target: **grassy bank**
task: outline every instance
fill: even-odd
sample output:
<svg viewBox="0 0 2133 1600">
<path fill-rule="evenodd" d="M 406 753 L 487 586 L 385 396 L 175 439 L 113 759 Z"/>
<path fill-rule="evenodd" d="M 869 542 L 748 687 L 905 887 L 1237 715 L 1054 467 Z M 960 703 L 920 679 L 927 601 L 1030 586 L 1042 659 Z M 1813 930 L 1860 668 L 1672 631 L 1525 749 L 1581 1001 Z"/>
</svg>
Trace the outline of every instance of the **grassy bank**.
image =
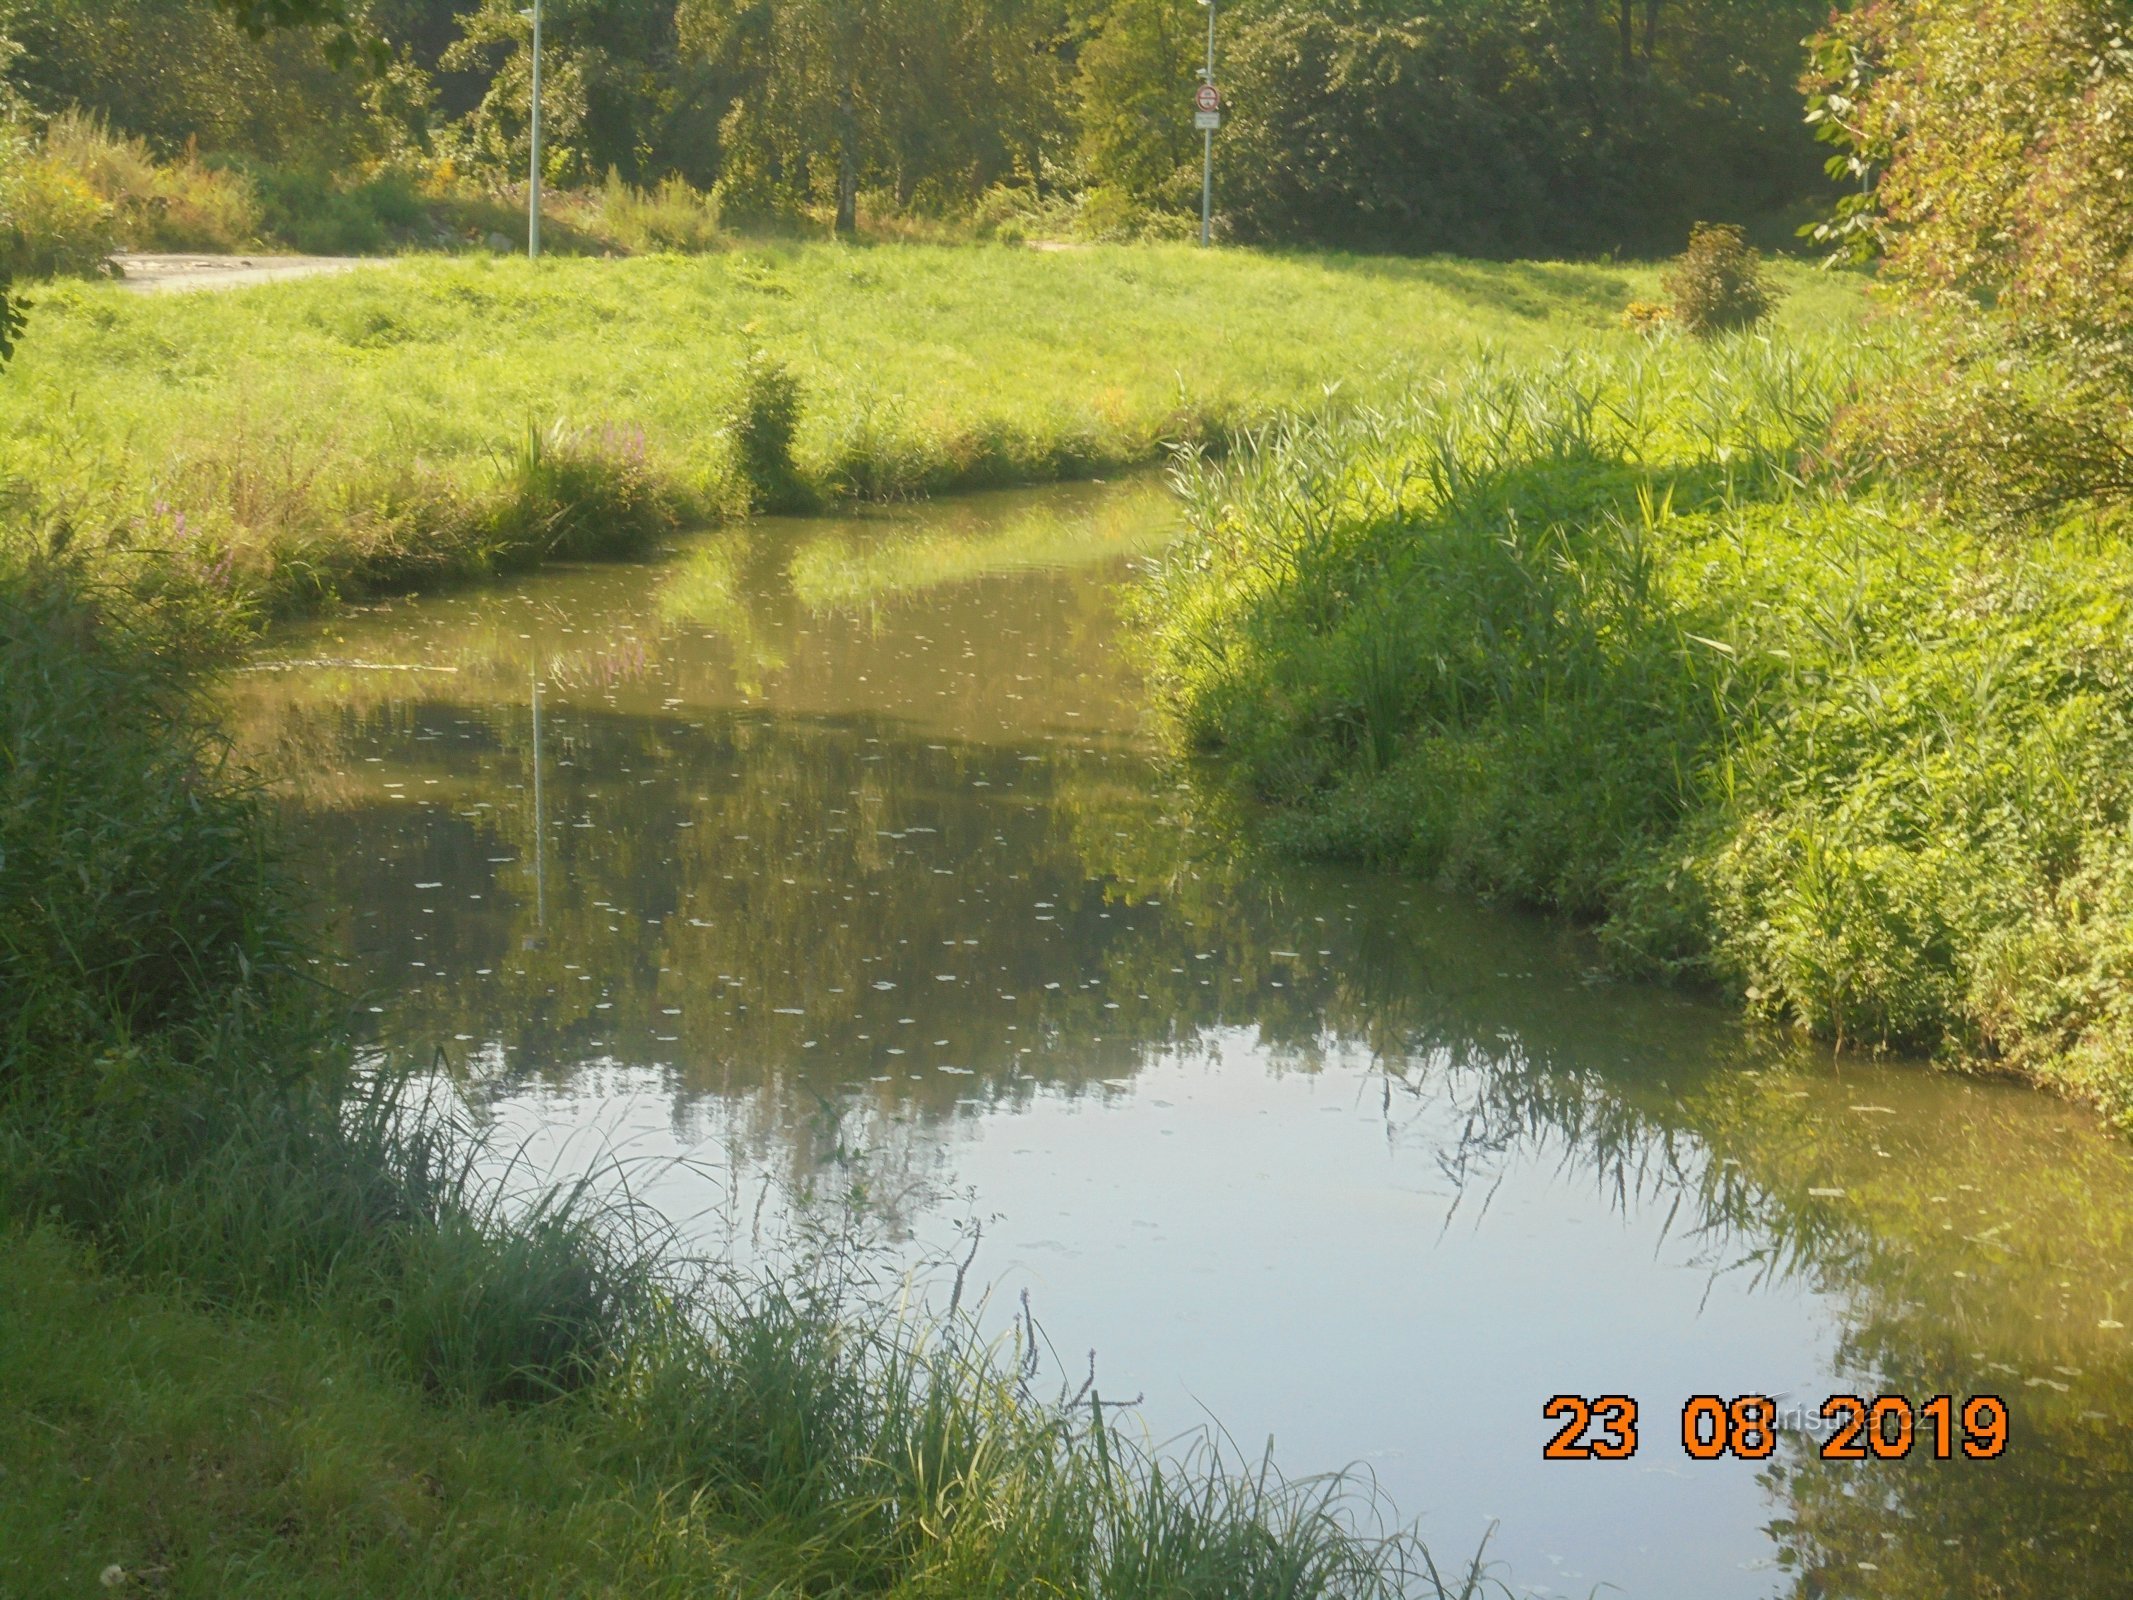
<svg viewBox="0 0 2133 1600">
<path fill-rule="evenodd" d="M 1981 536 L 1870 482 L 1836 488 L 1804 473 L 1862 358 L 1839 344 L 1783 338 L 1701 348 L 1667 339 L 1635 355 L 1478 369 L 1360 416 L 1306 418 L 1188 476 L 1196 534 L 1176 548 L 1148 597 L 1154 667 L 1184 742 L 1231 758 L 1226 771 L 1273 807 L 1272 828 L 1298 852 L 1374 860 L 1590 920 L 1617 968 L 1719 984 L 1757 1011 L 1840 1042 L 2009 1067 L 2133 1119 L 2133 720 L 2128 711 L 2133 560 L 2121 537 L 2071 525 Z"/>
<path fill-rule="evenodd" d="M 557 1192 L 487 1180 L 476 1136 L 395 1079 L 357 1071 L 319 991 L 253 797 L 227 768 L 199 698 L 197 670 L 240 621 L 193 589 L 116 587 L 100 560 L 0 545 L 0 1412 L 0 1589 L 42 1595 L 97 1586 L 168 1594 L 643 1594 L 1180 1597 L 1444 1594 L 1418 1543 L 1356 1532 L 1340 1481 L 1285 1483 L 1265 1464 L 1205 1448 L 1159 1459 L 1095 1387 L 1057 1392 L 1025 1339 L 987 1346 L 963 1322 L 911 1312 L 842 1216 L 826 1217 L 773 1272 L 686 1260 L 656 1221 L 588 1184 Z"/>
<path fill-rule="evenodd" d="M 1486 347 L 1528 356 L 1567 344 L 1619 341 L 1623 306 L 1653 292 L 1646 268 L 1200 253 L 1181 247 L 1102 247 L 1076 251 L 787 245 L 710 257 L 596 261 L 419 260 L 345 277 L 216 294 L 138 298 L 115 286 L 59 282 L 36 291 L 31 333 L 0 392 L 0 459 L 16 491 L 40 498 L 88 537 L 162 553 L 165 568 L 284 611 L 337 594 L 491 570 L 553 551 L 584 554 L 639 548 L 669 528 L 760 508 L 1084 475 L 1156 458 L 1169 440 L 1223 441 L 1338 382 L 1356 396 Z M 1847 287 L 1802 274 L 1793 312 L 1804 324 L 1851 314 Z"/>
</svg>

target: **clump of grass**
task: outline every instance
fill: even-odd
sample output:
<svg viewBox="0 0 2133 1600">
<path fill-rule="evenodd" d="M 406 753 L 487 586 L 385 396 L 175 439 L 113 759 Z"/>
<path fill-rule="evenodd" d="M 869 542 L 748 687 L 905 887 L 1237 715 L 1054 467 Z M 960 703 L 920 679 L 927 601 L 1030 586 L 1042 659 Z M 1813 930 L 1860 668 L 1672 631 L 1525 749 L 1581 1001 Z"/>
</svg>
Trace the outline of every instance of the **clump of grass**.
<svg viewBox="0 0 2133 1600">
<path fill-rule="evenodd" d="M 2118 688 L 2132 671 L 2133 556 L 2117 537 L 2044 529 L 2019 553 L 1860 484 L 1847 499 L 1802 476 L 1848 386 L 1846 363 L 1758 338 L 1708 347 L 1660 342 L 1628 358 L 1480 370 L 1387 407 L 1325 413 L 1265 434 L 1225 464 L 1190 461 L 1183 480 L 1196 532 L 1174 549 L 1146 600 L 1154 669 L 1183 740 L 1230 756 L 1230 771 L 1272 807 L 1271 828 L 1298 851 L 1375 859 L 1591 921 L 1621 968 L 1723 984 L 1756 1011 L 1846 1044 L 2001 1062 L 2129 1113 L 2133 1092 L 2125 884 L 2133 879 L 2133 722 Z"/>
<path fill-rule="evenodd" d="M 652 190 L 641 190 L 623 181 L 612 168 L 598 194 L 597 231 L 632 253 L 668 251 L 699 254 L 719 247 L 724 241 L 719 222 L 719 209 L 715 196 L 698 191 L 679 175 L 670 175 Z"/>
</svg>

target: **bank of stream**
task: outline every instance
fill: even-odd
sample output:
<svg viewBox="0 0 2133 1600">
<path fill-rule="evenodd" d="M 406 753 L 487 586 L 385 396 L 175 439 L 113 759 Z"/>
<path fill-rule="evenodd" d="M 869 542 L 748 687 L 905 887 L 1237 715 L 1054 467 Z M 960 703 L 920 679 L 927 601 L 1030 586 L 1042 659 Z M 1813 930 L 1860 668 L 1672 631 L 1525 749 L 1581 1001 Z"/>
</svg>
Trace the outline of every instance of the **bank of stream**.
<svg viewBox="0 0 2133 1600">
<path fill-rule="evenodd" d="M 392 602 L 277 635 L 229 695 L 239 735 L 277 771 L 301 870 L 330 916 L 373 1048 L 447 1066 L 465 1096 L 533 1166 L 563 1170 L 620 1155 L 646 1198 L 720 1248 L 744 1248 L 763 1186 L 837 1197 L 860 1185 L 878 1230 L 914 1262 L 957 1258 L 972 1235 L 992 1318 L 1031 1315 L 1159 1438 L 1212 1419 L 1297 1472 L 1359 1464 L 1443 1556 L 1462 1557 L 1485 1535 L 1514 1593 L 1649 1596 L 2102 1594 L 2120 1587 L 2133 1542 L 2112 1511 L 2133 1488 L 2133 1159 L 2085 1111 L 2015 1089 L 1794 1047 L 1691 997 L 1605 982 L 1577 933 L 1361 873 L 1280 868 L 1236 847 L 1159 755 L 1120 647 L 1120 588 L 1175 524 L 1162 488 L 1142 479 L 703 534 L 645 564 L 557 567 L 502 587 Z M 1766 1460 L 1692 1461 L 1679 1433 L 1690 1396 L 1765 1394 L 1810 1417 L 1831 1392 L 2004 1397 L 2011 1440 L 1999 1459 L 1821 1461 L 1822 1434 L 1788 1426 Z M 1641 1442 L 1629 1460 L 1543 1461 L 1556 1394 L 1635 1397 Z"/>
</svg>

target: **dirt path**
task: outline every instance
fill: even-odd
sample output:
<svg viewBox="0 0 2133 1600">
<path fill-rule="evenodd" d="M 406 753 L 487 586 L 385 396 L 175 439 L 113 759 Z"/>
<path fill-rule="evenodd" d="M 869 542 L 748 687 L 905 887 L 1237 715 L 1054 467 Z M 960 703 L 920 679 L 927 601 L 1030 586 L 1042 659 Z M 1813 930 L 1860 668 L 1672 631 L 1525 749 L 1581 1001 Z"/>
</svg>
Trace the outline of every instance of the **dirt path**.
<svg viewBox="0 0 2133 1600">
<path fill-rule="evenodd" d="M 257 284 L 283 279 L 346 272 L 357 268 L 387 264 L 385 258 L 133 253 L 117 253 L 112 259 L 122 274 L 121 282 L 137 292 L 152 293 L 191 289 L 215 289 Z"/>
</svg>

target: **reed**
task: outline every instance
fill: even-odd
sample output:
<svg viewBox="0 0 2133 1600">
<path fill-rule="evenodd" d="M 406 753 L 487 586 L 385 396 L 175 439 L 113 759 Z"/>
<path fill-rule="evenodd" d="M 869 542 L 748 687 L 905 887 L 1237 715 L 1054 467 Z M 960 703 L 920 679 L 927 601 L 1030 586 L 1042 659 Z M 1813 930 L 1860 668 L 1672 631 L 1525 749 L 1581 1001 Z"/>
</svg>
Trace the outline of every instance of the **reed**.
<svg viewBox="0 0 2133 1600">
<path fill-rule="evenodd" d="M 2121 534 L 2076 524 L 1981 536 L 1880 483 L 1837 484 L 1815 466 L 1832 418 L 1860 377 L 1901 350 L 1737 335 L 1705 348 L 1665 337 L 1626 354 L 1580 353 L 1540 365 L 1486 364 L 1372 407 L 1320 409 L 1254 435 L 1225 461 L 1190 457 L 1180 476 L 1195 532 L 1174 546 L 1143 597 L 1152 672 L 1182 745 L 1227 755 L 1226 773 L 1264 803 L 1271 834 L 1301 853 L 1372 859 L 1588 921 L 1619 968 L 1723 986 L 1757 1013 L 1843 1044 L 2010 1067 L 2133 1116 L 2133 1032 L 2121 980 L 2126 964 L 2133 731 L 2122 696 L 2133 561 Z"/>
</svg>

